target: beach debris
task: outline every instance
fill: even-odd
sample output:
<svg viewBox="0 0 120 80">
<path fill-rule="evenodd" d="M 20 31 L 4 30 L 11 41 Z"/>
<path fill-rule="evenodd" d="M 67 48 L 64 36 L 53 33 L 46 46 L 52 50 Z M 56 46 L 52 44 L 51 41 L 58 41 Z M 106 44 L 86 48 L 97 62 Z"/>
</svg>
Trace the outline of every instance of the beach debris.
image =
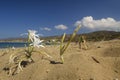
<svg viewBox="0 0 120 80">
<path fill-rule="evenodd" d="M 83 35 L 79 37 L 79 48 L 82 50 L 83 49 L 87 50 L 88 48 L 86 44 L 85 35 L 84 37 Z"/>
<path fill-rule="evenodd" d="M 7 72 L 9 76 L 14 75 L 20 72 L 21 71 L 23 71 L 23 67 L 24 67 L 29 63 L 30 63 L 29 59 L 27 59 L 25 54 L 23 53 L 15 53 L 17 54 L 12 54 L 10 55 L 8 64 L 3 68 L 4 71 L 8 71 Z M 25 63 L 26 63 L 26 64 L 25 65 Z"/>
<path fill-rule="evenodd" d="M 5 49 L 1 51 L 3 52 L 1 54 L 0 52 L 0 57 L 5 55 L 8 54 L 9 50 Z"/>
<path fill-rule="evenodd" d="M 92 56 L 92 58 L 96 63 L 100 63 L 97 59 Z"/>
<path fill-rule="evenodd" d="M 15 47 L 13 45 L 12 50 L 15 50 Z"/>
</svg>

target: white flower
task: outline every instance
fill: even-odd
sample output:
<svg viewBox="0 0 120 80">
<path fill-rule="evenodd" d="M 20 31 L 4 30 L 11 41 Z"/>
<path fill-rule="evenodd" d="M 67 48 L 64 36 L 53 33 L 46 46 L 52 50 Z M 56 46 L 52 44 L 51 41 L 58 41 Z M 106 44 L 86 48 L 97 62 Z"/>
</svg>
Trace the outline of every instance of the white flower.
<svg viewBox="0 0 120 80">
<path fill-rule="evenodd" d="M 43 41 L 42 39 L 41 41 L 38 34 L 35 34 L 38 32 L 34 30 L 28 30 L 28 34 L 30 35 L 28 35 L 32 43 L 29 45 L 36 47 L 40 48 L 38 47 L 45 47 L 41 44 Z"/>
<path fill-rule="evenodd" d="M 28 35 L 31 41 L 33 42 L 35 37 L 39 38 L 39 35 L 35 33 L 37 33 L 37 31 L 33 30 L 28 30 Z"/>
<path fill-rule="evenodd" d="M 35 47 L 39 47 L 37 48 L 41 47 L 45 47 L 41 44 L 43 41 L 44 40 L 40 40 L 40 39 L 35 37 L 34 40 L 30 45 L 34 46 Z"/>
</svg>

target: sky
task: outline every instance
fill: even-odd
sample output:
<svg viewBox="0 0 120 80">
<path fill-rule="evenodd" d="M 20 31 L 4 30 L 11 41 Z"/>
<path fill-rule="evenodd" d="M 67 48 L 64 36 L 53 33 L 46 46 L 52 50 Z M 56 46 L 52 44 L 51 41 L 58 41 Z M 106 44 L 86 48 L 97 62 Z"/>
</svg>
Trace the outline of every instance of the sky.
<svg viewBox="0 0 120 80">
<path fill-rule="evenodd" d="M 76 26 L 81 25 L 81 30 L 80 28 L 79 33 L 85 33 L 102 30 L 119 31 L 120 31 L 120 0 L 0 0 L 0 38 L 8 38 L 21 37 L 20 34 L 27 33 L 28 30 L 36 30 L 42 36 L 48 36 L 61 35 L 64 33 L 71 34 L 76 27 Z"/>
</svg>

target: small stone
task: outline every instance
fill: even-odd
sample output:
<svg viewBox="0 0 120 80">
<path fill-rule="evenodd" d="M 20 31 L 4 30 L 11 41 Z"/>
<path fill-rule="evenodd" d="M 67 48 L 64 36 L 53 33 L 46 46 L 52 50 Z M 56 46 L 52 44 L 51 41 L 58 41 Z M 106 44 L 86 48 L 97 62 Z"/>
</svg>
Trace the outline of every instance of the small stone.
<svg viewBox="0 0 120 80">
<path fill-rule="evenodd" d="M 77 80 L 84 80 L 81 78 L 79 79 Z"/>
<path fill-rule="evenodd" d="M 114 78 L 116 79 L 112 79 L 114 80 L 118 80 L 118 78 Z"/>
<path fill-rule="evenodd" d="M 96 47 L 99 48 L 101 48 L 101 46 Z"/>
<path fill-rule="evenodd" d="M 95 80 L 92 78 L 90 78 L 90 80 Z"/>
<path fill-rule="evenodd" d="M 47 69 L 49 70 L 46 70 L 46 74 L 47 73 L 51 70 Z"/>
</svg>

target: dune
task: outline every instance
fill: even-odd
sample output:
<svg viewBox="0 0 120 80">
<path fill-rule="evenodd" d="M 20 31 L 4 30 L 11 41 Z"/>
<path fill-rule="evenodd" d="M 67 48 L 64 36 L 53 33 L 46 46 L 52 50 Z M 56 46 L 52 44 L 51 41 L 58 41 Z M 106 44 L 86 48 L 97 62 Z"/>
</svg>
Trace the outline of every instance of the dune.
<svg viewBox="0 0 120 80">
<path fill-rule="evenodd" d="M 19 73 L 12 76 L 8 76 L 6 72 L 3 69 L 8 63 L 9 56 L 14 53 L 15 53 L 25 49 L 23 48 L 16 48 L 15 50 L 9 49 L 1 49 L 0 52 L 0 80 L 120 80 L 120 40 L 111 40 L 109 41 L 90 42 L 87 42 L 88 48 L 88 50 L 83 50 L 85 49 L 80 50 L 78 46 L 78 44 L 72 43 L 70 45 L 66 51 L 64 55 L 65 62 L 63 63 L 65 64 L 60 64 L 59 51 L 59 45 L 50 45 L 43 49 L 42 48 L 37 50 L 43 50 L 53 57 L 51 58 L 49 58 L 41 54 L 35 53 L 34 52 L 32 56 L 35 62 L 36 63 L 32 63 L 23 68 L 23 69 L 24 70 Z"/>
</svg>

